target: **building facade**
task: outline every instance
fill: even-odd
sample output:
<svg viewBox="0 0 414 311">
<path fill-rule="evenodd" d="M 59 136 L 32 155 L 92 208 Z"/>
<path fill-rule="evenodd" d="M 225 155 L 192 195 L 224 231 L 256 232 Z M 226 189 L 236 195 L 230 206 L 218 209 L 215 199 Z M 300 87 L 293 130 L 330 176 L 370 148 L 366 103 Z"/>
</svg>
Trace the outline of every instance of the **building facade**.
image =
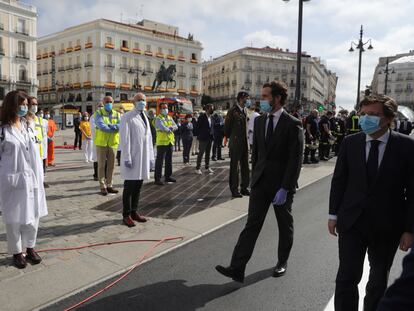
<svg viewBox="0 0 414 311">
<path fill-rule="evenodd" d="M 102 19 L 94 21 L 66 29 L 63 31 L 40 38 L 37 50 L 39 89 L 38 99 L 41 104 L 50 108 L 62 105 L 72 105 L 84 111 L 92 112 L 96 103 L 106 95 L 111 95 L 116 102 L 128 101 L 139 89 L 147 93 L 152 93 L 152 85 L 157 73 L 162 65 L 166 68 L 175 65 L 175 86 L 172 81 L 167 88 L 164 82 L 157 91 L 174 92 L 191 99 L 196 105 L 201 100 L 201 58 L 202 44 L 189 35 L 187 39 L 179 36 L 177 27 L 146 20 L 136 23 L 123 23 Z"/>
<path fill-rule="evenodd" d="M 395 99 L 399 105 L 407 106 L 414 110 L 414 51 L 410 51 L 409 53 L 398 54 L 393 56 L 381 57 L 378 64 L 375 69 L 373 80 L 371 86 L 373 92 L 379 94 L 385 94 Z M 388 60 L 388 75 L 386 72 L 386 68 L 387 58 Z M 385 90 L 385 82 L 387 78 L 387 90 Z"/>
<path fill-rule="evenodd" d="M 296 54 L 282 49 L 269 47 L 261 48 L 246 47 L 235 51 L 207 62 L 203 63 L 203 93 L 211 97 L 216 105 L 228 109 L 236 100 L 237 93 L 241 90 L 247 90 L 254 101 L 259 101 L 262 87 L 264 83 L 274 80 L 279 80 L 285 82 L 289 88 L 289 102 L 293 103 L 296 85 Z M 318 58 L 304 54 L 302 58 L 301 87 L 301 101 L 304 112 L 322 105 L 326 105 L 335 101 L 335 97 L 336 87 L 338 79 L 335 73 L 328 70 L 325 64 Z"/>
<path fill-rule="evenodd" d="M 30 95 L 35 95 L 37 91 L 36 60 L 37 13 L 36 8 L 15 0 L 1 0 L 0 3 L 0 105 L 6 94 L 10 91 L 18 89 L 26 91 Z"/>
</svg>

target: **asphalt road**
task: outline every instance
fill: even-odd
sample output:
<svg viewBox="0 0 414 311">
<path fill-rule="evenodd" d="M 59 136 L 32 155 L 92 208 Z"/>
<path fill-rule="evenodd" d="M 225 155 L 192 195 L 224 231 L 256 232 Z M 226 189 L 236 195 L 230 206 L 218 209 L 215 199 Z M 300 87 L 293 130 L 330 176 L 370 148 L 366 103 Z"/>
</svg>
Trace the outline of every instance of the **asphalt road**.
<svg viewBox="0 0 414 311">
<path fill-rule="evenodd" d="M 245 218 L 221 229 L 207 236 L 141 266 L 120 283 L 77 310 L 108 310 L 183 311 L 202 310 L 227 311 L 232 310 L 243 311 L 270 310 L 268 311 L 324 310 L 333 293 L 335 276 L 338 264 L 336 239 L 328 235 L 326 230 L 328 197 L 330 176 L 299 191 L 296 195 L 294 203 L 295 241 L 286 275 L 277 279 L 272 277 L 272 269 L 276 263 L 276 254 L 278 234 L 276 220 L 272 209 L 270 209 L 253 256 L 247 267 L 245 283 L 241 284 L 233 282 L 217 273 L 214 268 L 217 264 L 228 264 L 238 236 L 245 223 Z M 84 299 L 110 282 L 108 281 L 58 303 L 46 310 L 62 310 Z M 394 264 L 392 279 L 400 273 L 402 255 L 399 251 Z"/>
</svg>

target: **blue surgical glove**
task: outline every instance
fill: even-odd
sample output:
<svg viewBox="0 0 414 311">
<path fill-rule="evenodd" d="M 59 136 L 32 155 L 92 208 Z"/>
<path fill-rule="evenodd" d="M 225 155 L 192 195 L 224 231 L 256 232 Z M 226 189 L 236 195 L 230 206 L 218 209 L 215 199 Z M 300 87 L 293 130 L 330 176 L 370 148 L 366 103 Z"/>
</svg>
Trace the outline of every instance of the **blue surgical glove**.
<svg viewBox="0 0 414 311">
<path fill-rule="evenodd" d="M 124 162 L 125 167 L 130 168 L 132 168 L 132 161 L 127 160 L 125 161 Z"/>
<path fill-rule="evenodd" d="M 114 124 L 112 125 L 114 130 L 117 131 L 119 130 L 119 125 L 118 124 Z"/>
<path fill-rule="evenodd" d="M 282 205 L 286 203 L 288 191 L 282 188 L 280 188 L 277 192 L 272 202 L 273 205 L 277 205 L 278 206 Z"/>
</svg>

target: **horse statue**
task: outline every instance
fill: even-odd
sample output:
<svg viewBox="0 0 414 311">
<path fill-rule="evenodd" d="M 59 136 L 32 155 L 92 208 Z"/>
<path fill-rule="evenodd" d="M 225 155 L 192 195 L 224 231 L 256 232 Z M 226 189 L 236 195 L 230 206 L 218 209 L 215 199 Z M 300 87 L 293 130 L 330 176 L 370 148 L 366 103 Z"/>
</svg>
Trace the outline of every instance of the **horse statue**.
<svg viewBox="0 0 414 311">
<path fill-rule="evenodd" d="M 164 63 L 165 62 L 163 62 L 158 72 L 157 73 L 152 86 L 152 91 L 157 91 L 158 89 L 165 80 L 166 84 L 166 88 L 168 88 L 168 84 L 171 82 L 175 83 L 174 84 L 173 88 L 177 87 L 176 86 L 176 82 L 174 78 L 176 71 L 176 66 L 175 64 L 171 65 L 167 68 L 165 68 Z"/>
</svg>

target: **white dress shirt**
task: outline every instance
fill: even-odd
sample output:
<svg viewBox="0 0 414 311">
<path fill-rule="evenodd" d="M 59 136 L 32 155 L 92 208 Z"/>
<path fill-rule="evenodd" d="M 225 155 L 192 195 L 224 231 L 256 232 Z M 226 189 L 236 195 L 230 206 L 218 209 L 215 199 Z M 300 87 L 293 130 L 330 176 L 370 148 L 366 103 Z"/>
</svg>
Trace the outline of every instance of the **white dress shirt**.
<svg viewBox="0 0 414 311">
<path fill-rule="evenodd" d="M 280 109 L 273 113 L 273 133 L 275 129 L 280 118 L 280 117 L 285 109 L 281 108 Z M 269 117 L 266 118 L 265 129 L 265 138 L 267 134 L 267 130 L 269 121 Z M 268 116 L 270 115 L 269 113 Z"/>
<path fill-rule="evenodd" d="M 380 143 L 378 146 L 378 168 L 380 167 L 385 151 L 386 146 L 388 142 L 390 135 L 390 131 L 388 130 L 385 134 L 375 140 L 380 141 Z M 371 142 L 375 139 L 368 135 L 366 135 L 366 147 L 365 145 L 366 151 L 366 163 L 368 160 L 369 154 L 371 146 Z M 331 220 L 337 220 L 337 215 L 331 215 L 330 213 L 329 218 Z"/>
</svg>

